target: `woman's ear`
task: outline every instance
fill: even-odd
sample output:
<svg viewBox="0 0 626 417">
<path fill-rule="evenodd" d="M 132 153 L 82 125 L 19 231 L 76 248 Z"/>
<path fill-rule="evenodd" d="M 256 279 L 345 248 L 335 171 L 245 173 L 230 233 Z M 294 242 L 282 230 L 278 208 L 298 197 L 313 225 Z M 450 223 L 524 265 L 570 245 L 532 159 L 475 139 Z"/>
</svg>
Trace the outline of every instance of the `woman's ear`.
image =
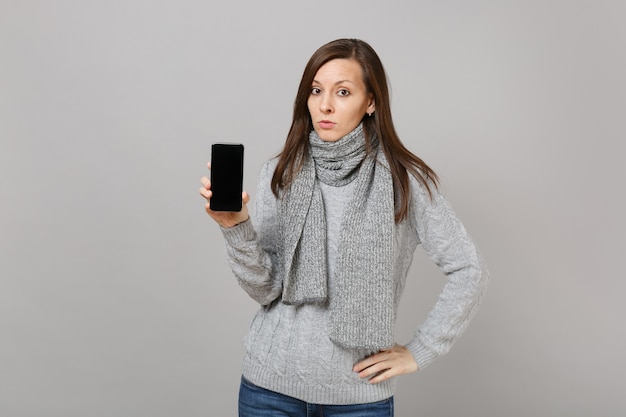
<svg viewBox="0 0 626 417">
<path fill-rule="evenodd" d="M 375 112 L 375 101 L 373 97 L 371 97 L 367 109 L 367 113 L 370 115 Z"/>
</svg>

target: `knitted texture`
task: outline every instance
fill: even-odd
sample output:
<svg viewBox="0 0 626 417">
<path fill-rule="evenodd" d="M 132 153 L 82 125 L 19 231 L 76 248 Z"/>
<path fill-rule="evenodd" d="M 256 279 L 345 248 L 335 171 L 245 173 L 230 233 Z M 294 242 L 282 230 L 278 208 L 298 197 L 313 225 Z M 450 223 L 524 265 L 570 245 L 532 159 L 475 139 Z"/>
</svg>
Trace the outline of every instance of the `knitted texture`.
<svg viewBox="0 0 626 417">
<path fill-rule="evenodd" d="M 310 156 L 290 187 L 282 197 L 281 213 L 285 263 L 282 301 L 288 304 L 328 301 L 326 230 L 324 206 L 317 177 L 326 184 L 339 187 L 355 181 L 356 185 L 351 203 L 346 208 L 341 228 L 337 267 L 337 291 L 330 300 L 329 336 L 333 341 L 349 348 L 384 349 L 394 345 L 393 325 L 395 321 L 394 298 L 394 283 L 391 277 L 394 246 L 394 214 L 392 178 L 382 152 L 379 152 L 378 141 L 374 139 L 374 155 L 367 158 L 363 128 L 360 124 L 356 129 L 336 142 L 323 142 L 314 130 L 310 135 Z"/>
</svg>

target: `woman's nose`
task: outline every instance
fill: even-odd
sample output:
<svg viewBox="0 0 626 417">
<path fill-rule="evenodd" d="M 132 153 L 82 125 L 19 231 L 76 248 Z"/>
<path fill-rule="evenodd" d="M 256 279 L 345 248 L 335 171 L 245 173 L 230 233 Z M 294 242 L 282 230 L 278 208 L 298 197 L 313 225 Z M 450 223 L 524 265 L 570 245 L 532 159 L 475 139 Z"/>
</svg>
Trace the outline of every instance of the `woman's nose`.
<svg viewBox="0 0 626 417">
<path fill-rule="evenodd" d="M 320 106 L 320 110 L 324 113 L 331 113 L 333 110 L 332 104 L 329 98 L 323 98 L 321 101 Z"/>
</svg>

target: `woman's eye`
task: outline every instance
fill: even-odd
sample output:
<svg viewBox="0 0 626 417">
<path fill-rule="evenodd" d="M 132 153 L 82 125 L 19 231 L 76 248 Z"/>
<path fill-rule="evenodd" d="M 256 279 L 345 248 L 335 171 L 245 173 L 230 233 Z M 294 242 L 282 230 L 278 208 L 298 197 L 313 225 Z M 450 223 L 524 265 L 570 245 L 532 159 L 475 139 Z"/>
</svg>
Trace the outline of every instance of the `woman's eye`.
<svg viewBox="0 0 626 417">
<path fill-rule="evenodd" d="M 338 91 L 338 95 L 343 96 L 347 96 L 351 93 L 349 91 L 345 89 L 342 89 Z"/>
<path fill-rule="evenodd" d="M 311 94 L 316 95 L 321 93 L 321 90 L 319 88 L 315 87 L 313 87 L 311 91 Z"/>
</svg>

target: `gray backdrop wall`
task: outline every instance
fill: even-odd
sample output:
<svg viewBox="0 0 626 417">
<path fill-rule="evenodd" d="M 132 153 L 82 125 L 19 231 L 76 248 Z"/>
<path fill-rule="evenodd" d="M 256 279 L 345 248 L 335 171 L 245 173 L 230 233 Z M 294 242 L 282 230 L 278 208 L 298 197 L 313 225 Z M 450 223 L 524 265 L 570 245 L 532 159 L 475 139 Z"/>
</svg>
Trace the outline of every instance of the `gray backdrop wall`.
<svg viewBox="0 0 626 417">
<path fill-rule="evenodd" d="M 626 290 L 624 211 L 626 83 L 626 3 L 622 1 L 368 1 L 266 2 L 0 0 L 0 416 L 235 416 L 242 339 L 256 306 L 238 287 L 227 266 L 218 229 L 204 213 L 197 191 L 213 141 L 243 142 L 246 147 L 245 188 L 253 194 L 261 163 L 279 151 L 289 126 L 293 99 L 306 60 L 321 44 L 342 36 L 364 38 L 379 52 L 391 80 L 395 121 L 404 143 L 441 173 L 444 191 L 480 247 L 490 267 L 493 278 L 481 311 L 451 352 L 420 373 L 401 377 L 396 401 L 398 416 L 611 416 L 626 412 L 624 390 Z M 442 288 L 442 275 L 418 250 L 401 309 L 397 341 L 407 342 Z"/>
</svg>

